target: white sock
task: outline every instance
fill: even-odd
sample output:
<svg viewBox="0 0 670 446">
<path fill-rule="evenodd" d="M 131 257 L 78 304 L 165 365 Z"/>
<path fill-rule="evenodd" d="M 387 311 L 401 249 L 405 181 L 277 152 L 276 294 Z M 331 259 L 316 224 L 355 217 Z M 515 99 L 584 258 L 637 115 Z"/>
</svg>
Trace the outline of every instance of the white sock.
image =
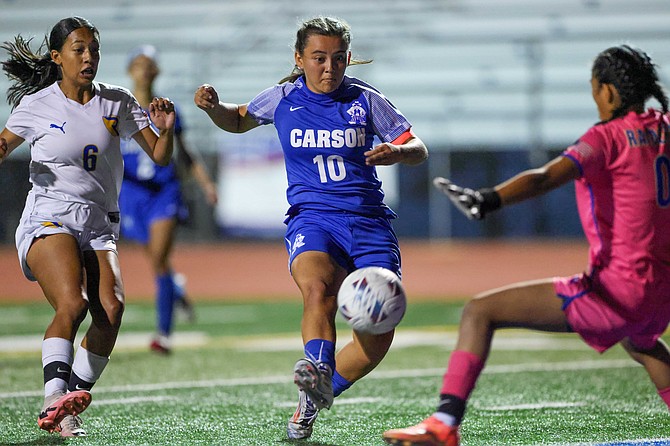
<svg viewBox="0 0 670 446">
<path fill-rule="evenodd" d="M 109 357 L 101 356 L 88 351 L 83 347 L 79 345 L 72 366 L 72 372 L 85 381 L 92 383 L 95 383 L 99 378 L 109 361 Z"/>
<path fill-rule="evenodd" d="M 74 348 L 72 342 L 66 339 L 56 337 L 44 339 L 42 345 L 42 362 L 43 368 L 53 362 L 61 362 L 71 366 L 73 361 L 73 352 Z M 45 397 L 57 392 L 66 393 L 68 383 L 62 379 L 58 378 L 53 378 L 44 384 L 44 389 Z"/>
</svg>

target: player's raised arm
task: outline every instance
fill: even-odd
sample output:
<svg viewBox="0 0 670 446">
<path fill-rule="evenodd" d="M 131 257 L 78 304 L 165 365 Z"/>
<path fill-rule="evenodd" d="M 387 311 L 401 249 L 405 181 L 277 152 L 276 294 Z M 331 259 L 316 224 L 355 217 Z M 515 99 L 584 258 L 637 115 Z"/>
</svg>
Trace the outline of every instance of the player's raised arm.
<svg viewBox="0 0 670 446">
<path fill-rule="evenodd" d="M 490 212 L 494 211 L 503 206 L 520 202 L 546 193 L 578 178 L 580 174 L 579 168 L 569 157 L 559 156 L 539 168 L 526 170 L 518 174 L 493 188 L 473 189 L 459 186 L 444 177 L 436 177 L 433 181 L 434 186 L 446 195 L 455 206 L 467 217 L 474 220 L 481 220 Z"/>
<path fill-rule="evenodd" d="M 151 127 L 146 127 L 134 135 L 135 140 L 155 163 L 164 166 L 168 164 L 171 160 L 174 147 L 174 134 L 175 114 L 173 102 L 167 98 L 154 98 L 149 105 L 149 110 L 150 118 L 159 131 L 158 135 Z"/>
<path fill-rule="evenodd" d="M 201 109 L 205 111 L 215 125 L 224 130 L 233 133 L 242 133 L 252 129 L 259 125 L 251 116 L 247 114 L 247 104 L 237 104 L 220 102 L 218 94 L 214 87 L 208 84 L 202 84 L 196 91 L 194 97 L 195 104 Z"/>
</svg>

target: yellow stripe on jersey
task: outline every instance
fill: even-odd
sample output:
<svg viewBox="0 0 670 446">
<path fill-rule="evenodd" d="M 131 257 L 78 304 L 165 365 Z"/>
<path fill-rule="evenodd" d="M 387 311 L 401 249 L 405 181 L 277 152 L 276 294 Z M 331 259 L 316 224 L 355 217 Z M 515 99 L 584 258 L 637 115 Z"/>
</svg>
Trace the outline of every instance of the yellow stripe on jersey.
<svg viewBox="0 0 670 446">
<path fill-rule="evenodd" d="M 108 131 L 114 136 L 119 136 L 119 133 L 117 129 L 118 123 L 118 116 L 103 116 L 102 118 L 105 125 Z"/>
<path fill-rule="evenodd" d="M 51 221 L 47 221 L 40 223 L 45 227 L 49 227 L 62 228 L 63 226 L 63 224 L 59 222 Z"/>
</svg>

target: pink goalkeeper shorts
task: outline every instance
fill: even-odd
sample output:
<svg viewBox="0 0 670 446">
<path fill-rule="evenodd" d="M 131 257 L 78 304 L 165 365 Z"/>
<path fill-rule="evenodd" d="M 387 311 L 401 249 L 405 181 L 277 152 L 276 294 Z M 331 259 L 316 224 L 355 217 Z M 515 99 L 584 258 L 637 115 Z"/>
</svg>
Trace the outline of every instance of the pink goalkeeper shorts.
<svg viewBox="0 0 670 446">
<path fill-rule="evenodd" d="M 670 319 L 670 307 L 666 306 L 664 311 L 656 311 L 650 317 L 642 318 L 637 315 L 623 315 L 613 309 L 604 296 L 595 289 L 589 277 L 582 273 L 571 277 L 560 277 L 554 278 L 554 288 L 556 293 L 564 302 L 563 308 L 572 329 L 581 336 L 588 345 L 600 353 L 605 351 L 625 338 L 628 337 L 635 347 L 643 350 L 652 348 L 668 326 Z"/>
</svg>

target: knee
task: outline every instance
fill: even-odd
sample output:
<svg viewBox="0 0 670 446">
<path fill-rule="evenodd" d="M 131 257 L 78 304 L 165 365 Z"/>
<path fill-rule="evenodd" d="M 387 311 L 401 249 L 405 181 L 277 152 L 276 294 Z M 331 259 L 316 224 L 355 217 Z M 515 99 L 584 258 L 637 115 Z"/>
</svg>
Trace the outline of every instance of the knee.
<svg viewBox="0 0 670 446">
<path fill-rule="evenodd" d="M 122 296 L 116 296 L 104 300 L 101 306 L 97 307 L 97 310 L 91 310 L 91 314 L 93 322 L 100 330 L 109 331 L 115 333 L 119 331 L 121 324 L 122 318 L 125 308 L 124 300 Z"/>
<path fill-rule="evenodd" d="M 461 323 L 466 322 L 486 322 L 490 321 L 490 310 L 488 305 L 485 299 L 481 298 L 474 298 L 467 303 L 464 308 L 461 317 Z"/>
<path fill-rule="evenodd" d="M 112 300 L 108 306 L 107 305 L 106 311 L 111 326 L 114 330 L 118 331 L 120 327 L 123 314 L 125 310 L 125 304 L 123 299 L 116 298 Z"/>
<path fill-rule="evenodd" d="M 670 353 L 666 345 L 659 340 L 656 341 L 653 345 L 647 346 L 639 346 L 632 342 L 631 338 L 624 338 L 621 342 L 621 344 L 627 353 L 637 362 L 643 364 L 646 358 L 650 357 L 661 360 L 664 362 L 670 362 Z"/>
<path fill-rule="evenodd" d="M 82 323 L 86 316 L 89 308 L 88 301 L 83 298 L 72 299 L 65 302 L 60 302 L 56 309 L 56 317 L 61 320 L 68 320 L 72 326 L 77 327 Z"/>
<path fill-rule="evenodd" d="M 305 309 L 317 308 L 320 309 L 337 309 L 336 295 L 329 295 L 327 288 L 324 283 L 316 280 L 302 284 L 301 290 Z"/>
</svg>

